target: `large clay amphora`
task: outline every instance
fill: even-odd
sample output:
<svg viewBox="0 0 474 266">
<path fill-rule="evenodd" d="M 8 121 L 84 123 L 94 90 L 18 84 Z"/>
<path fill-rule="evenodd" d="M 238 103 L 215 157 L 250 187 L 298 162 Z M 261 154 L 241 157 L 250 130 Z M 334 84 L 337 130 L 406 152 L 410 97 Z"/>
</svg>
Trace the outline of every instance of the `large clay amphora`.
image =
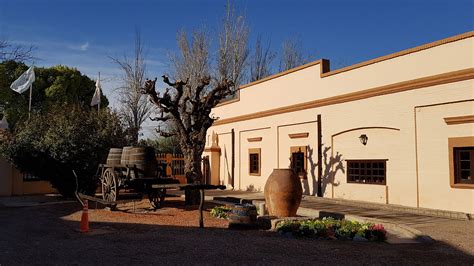
<svg viewBox="0 0 474 266">
<path fill-rule="evenodd" d="M 300 180 L 296 174 L 292 169 L 274 169 L 272 173 L 267 180 L 264 190 L 265 200 L 268 209 L 269 215 L 281 217 L 294 217 L 301 202 L 302 196 L 302 189 Z"/>
</svg>

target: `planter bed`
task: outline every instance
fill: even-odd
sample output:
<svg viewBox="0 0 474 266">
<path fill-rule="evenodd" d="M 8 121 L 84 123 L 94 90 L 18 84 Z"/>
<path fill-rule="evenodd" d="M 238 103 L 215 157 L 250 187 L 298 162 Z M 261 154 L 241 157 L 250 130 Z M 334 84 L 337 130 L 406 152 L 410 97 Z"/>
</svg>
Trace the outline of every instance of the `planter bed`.
<svg viewBox="0 0 474 266">
<path fill-rule="evenodd" d="M 360 241 L 382 241 L 386 240 L 386 231 L 382 224 L 375 224 L 371 223 L 346 220 L 340 220 L 329 217 L 326 217 L 322 219 L 307 219 L 291 220 L 291 219 L 280 221 L 276 226 L 276 231 L 285 236 L 314 238 L 319 239 L 332 239 Z"/>
</svg>

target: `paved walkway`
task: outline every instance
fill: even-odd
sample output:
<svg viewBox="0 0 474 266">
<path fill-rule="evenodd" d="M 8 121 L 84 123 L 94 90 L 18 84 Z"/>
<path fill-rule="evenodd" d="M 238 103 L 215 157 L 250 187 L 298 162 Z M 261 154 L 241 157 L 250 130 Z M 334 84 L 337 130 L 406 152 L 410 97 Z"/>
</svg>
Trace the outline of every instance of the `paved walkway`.
<svg viewBox="0 0 474 266">
<path fill-rule="evenodd" d="M 453 220 L 449 218 L 423 214 L 413 213 L 417 209 L 408 210 L 412 208 L 401 208 L 401 206 L 396 206 L 368 203 L 354 201 L 327 199 L 329 198 L 320 198 L 312 196 L 304 196 L 301 203 L 300 208 L 304 208 L 316 210 L 333 214 L 345 214 L 384 220 L 414 227 L 418 225 L 434 224 Z M 264 197 L 263 193 L 259 192 L 229 191 L 210 191 L 205 193 L 209 200 L 210 199 L 220 199 L 226 198 L 231 201 L 233 200 L 237 202 L 240 200 L 257 201 L 264 201 Z"/>
<path fill-rule="evenodd" d="M 394 205 L 375 204 L 353 201 L 322 198 L 311 196 L 304 196 L 299 209 L 318 210 L 320 215 L 329 214 L 337 214 L 350 215 L 378 219 L 416 229 L 438 241 L 447 243 L 474 256 L 474 220 L 462 220 L 423 214 L 424 210 Z M 264 201 L 264 194 L 260 192 L 227 191 L 212 191 L 206 192 L 206 199 L 210 200 L 214 199 L 221 200 L 225 198 L 232 201 L 237 202 L 244 200 L 255 202 Z M 429 213 L 437 213 L 430 210 L 425 210 Z M 458 213 L 456 217 L 464 217 Z M 449 216 L 450 212 L 442 214 Z"/>
</svg>

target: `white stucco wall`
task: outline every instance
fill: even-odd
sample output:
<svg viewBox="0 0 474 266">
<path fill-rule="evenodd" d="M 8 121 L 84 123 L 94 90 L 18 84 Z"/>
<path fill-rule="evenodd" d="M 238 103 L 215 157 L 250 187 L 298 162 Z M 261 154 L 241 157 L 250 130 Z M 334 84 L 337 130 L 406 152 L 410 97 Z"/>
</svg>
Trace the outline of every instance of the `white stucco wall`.
<svg viewBox="0 0 474 266">
<path fill-rule="evenodd" d="M 266 179 L 273 168 L 288 167 L 289 146 L 307 146 L 317 150 L 317 114 L 321 114 L 323 148 L 326 152 L 323 158 L 323 189 L 324 197 L 340 198 L 459 211 L 474 213 L 473 198 L 473 189 L 450 189 L 449 184 L 447 149 L 447 137 L 461 135 L 473 136 L 472 123 L 447 127 L 441 117 L 473 113 L 473 105 L 444 105 L 428 113 L 428 108 L 422 108 L 422 114 L 414 112 L 422 106 L 469 100 L 474 99 L 474 80 L 468 79 L 358 100 L 266 116 L 214 126 L 208 131 L 226 135 L 220 141 L 221 150 L 225 146 L 230 161 L 230 130 L 235 129 L 235 145 L 236 152 L 235 165 L 235 189 L 244 190 L 251 185 L 255 188 L 263 188 Z M 223 120 L 245 114 L 251 114 L 295 104 L 339 95 L 460 70 L 473 70 L 474 38 L 471 37 L 337 74 L 320 78 L 320 65 L 316 65 L 245 88 L 241 92 L 240 101 L 215 108 L 214 113 Z M 386 185 L 347 184 L 345 159 L 387 159 Z M 252 147 L 262 148 L 262 177 L 248 176 L 248 150 Z M 290 139 L 287 134 L 309 132 L 308 138 Z M 306 193 L 315 195 L 315 183 L 308 179 Z M 361 145 L 358 138 L 361 134 L 368 134 L 369 140 L 366 146 Z M 247 137 L 262 137 L 262 142 L 247 143 Z M 221 156 L 221 174 L 225 177 L 228 172 L 222 166 L 225 159 Z M 317 163 L 317 152 L 313 152 L 313 160 Z M 343 165 L 335 171 L 340 161 Z M 329 163 L 330 158 L 337 161 Z M 455 203 L 447 203 L 452 199 Z"/>
<path fill-rule="evenodd" d="M 450 185 L 449 175 L 448 138 L 459 137 L 474 136 L 474 123 L 451 125 L 447 125 L 443 118 L 468 115 L 474 115 L 474 101 L 464 102 L 440 105 L 434 106 L 420 107 L 416 109 L 417 133 L 417 137 L 419 164 L 419 173 L 420 207 L 448 209 L 458 211 L 472 210 L 471 213 L 474 213 L 474 189 L 456 188 L 452 188 Z"/>
</svg>

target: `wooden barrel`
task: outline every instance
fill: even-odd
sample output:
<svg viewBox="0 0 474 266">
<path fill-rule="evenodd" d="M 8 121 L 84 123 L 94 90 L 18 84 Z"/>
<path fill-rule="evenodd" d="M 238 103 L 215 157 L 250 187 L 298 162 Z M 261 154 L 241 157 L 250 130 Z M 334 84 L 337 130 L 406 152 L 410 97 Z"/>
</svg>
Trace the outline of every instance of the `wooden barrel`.
<svg viewBox="0 0 474 266">
<path fill-rule="evenodd" d="M 136 168 L 139 169 L 138 174 L 138 178 L 149 177 L 157 177 L 157 162 L 155 152 L 152 147 L 135 147 L 130 151 L 129 161 L 129 165 L 135 165 Z"/>
<path fill-rule="evenodd" d="M 256 227 L 257 223 L 257 210 L 255 205 L 248 204 L 242 205 L 238 204 L 233 207 L 229 216 L 229 227 L 232 228 L 252 228 Z"/>
<path fill-rule="evenodd" d="M 117 165 L 121 164 L 121 160 L 122 150 L 121 148 L 111 148 L 108 155 L 107 160 L 108 161 L 106 161 L 108 165 Z"/>
<path fill-rule="evenodd" d="M 126 165 L 129 164 L 130 155 L 134 147 L 132 146 L 125 146 L 127 147 L 123 147 L 121 158 L 121 163 L 122 165 Z"/>
</svg>

